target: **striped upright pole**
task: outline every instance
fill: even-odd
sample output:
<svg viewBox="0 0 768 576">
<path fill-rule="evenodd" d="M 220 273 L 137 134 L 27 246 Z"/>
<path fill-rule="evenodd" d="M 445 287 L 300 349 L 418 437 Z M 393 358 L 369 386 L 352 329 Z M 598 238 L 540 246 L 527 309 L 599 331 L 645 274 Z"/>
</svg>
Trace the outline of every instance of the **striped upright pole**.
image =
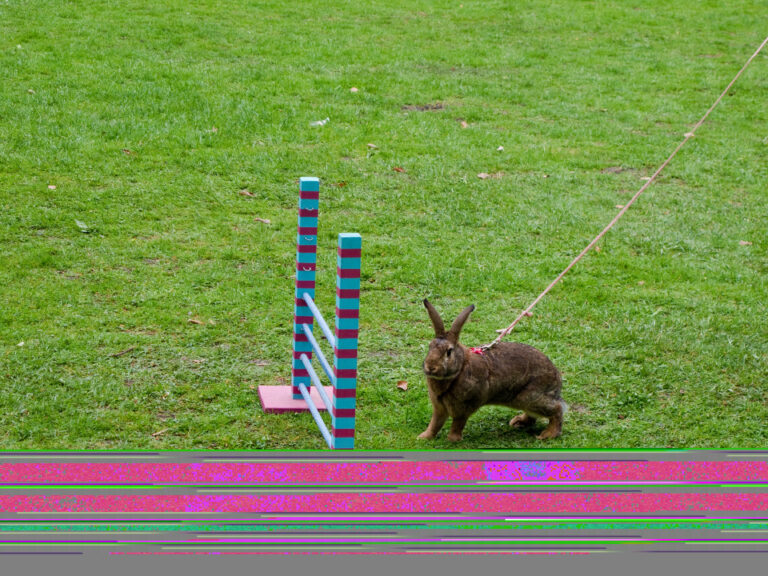
<svg viewBox="0 0 768 576">
<path fill-rule="evenodd" d="M 300 181 L 297 252 L 294 315 L 292 381 L 291 393 L 294 399 L 302 398 L 298 385 L 302 383 L 310 390 L 312 381 L 299 358 L 303 353 L 312 359 L 312 347 L 301 327 L 302 323 L 313 327 L 313 316 L 302 297 L 305 292 L 314 300 L 315 292 L 317 237 L 319 198 L 319 179 L 312 177 L 302 177 Z"/>
<path fill-rule="evenodd" d="M 332 405 L 331 409 L 332 423 L 331 437 L 334 449 L 354 449 L 354 441 L 357 374 L 360 286 L 361 250 L 361 235 L 354 233 L 341 233 L 338 238 L 336 312 L 335 328 L 336 346 L 334 350 L 334 373 L 336 380 L 332 392 Z"/>
</svg>

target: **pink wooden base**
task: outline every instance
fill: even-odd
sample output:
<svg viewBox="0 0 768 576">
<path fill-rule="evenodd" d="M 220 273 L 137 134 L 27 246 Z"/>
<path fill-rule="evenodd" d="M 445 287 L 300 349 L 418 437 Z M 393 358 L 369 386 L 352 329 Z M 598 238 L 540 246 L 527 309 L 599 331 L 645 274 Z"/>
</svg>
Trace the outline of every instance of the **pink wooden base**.
<svg viewBox="0 0 768 576">
<path fill-rule="evenodd" d="M 263 411 L 267 413 L 308 412 L 309 408 L 303 398 L 293 399 L 291 390 L 291 386 L 266 385 L 257 387 Z M 310 391 L 310 396 L 315 405 L 318 410 L 325 410 L 324 402 L 313 385 Z M 329 398 L 332 396 L 332 386 L 323 386 L 324 390 Z"/>
</svg>

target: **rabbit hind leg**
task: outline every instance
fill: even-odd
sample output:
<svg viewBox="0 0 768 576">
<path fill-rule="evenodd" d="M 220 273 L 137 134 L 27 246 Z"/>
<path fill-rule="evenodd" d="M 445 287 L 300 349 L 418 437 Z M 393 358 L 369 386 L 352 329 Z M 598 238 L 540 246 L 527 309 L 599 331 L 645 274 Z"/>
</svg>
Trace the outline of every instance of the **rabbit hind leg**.
<svg viewBox="0 0 768 576">
<path fill-rule="evenodd" d="M 526 390 L 517 397 L 512 407 L 524 410 L 525 414 L 517 416 L 510 422 L 511 426 L 520 427 L 524 426 L 527 428 L 535 423 L 536 418 L 546 418 L 550 421 L 543 431 L 536 438 L 540 440 L 555 438 L 561 434 L 563 418 L 563 405 L 560 399 L 535 391 Z"/>
<path fill-rule="evenodd" d="M 563 409 L 562 402 L 557 400 L 552 400 L 551 404 L 547 406 L 547 411 L 543 414 L 548 418 L 549 423 L 541 433 L 537 437 L 537 439 L 542 440 L 559 437 L 562 431 L 563 415 Z"/>
</svg>

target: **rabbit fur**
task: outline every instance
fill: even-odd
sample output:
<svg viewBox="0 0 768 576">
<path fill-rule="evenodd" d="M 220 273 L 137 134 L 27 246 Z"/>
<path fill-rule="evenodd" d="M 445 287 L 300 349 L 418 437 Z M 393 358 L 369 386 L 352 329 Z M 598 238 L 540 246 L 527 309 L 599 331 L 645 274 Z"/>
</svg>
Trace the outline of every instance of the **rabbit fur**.
<svg viewBox="0 0 768 576">
<path fill-rule="evenodd" d="M 440 315 L 425 298 L 424 303 L 436 333 L 423 364 L 430 399 L 433 406 L 432 418 L 427 428 L 418 438 L 431 439 L 436 436 L 450 415 L 453 419 L 447 439 L 453 442 L 462 440 L 462 432 L 469 417 L 484 405 L 500 405 L 520 410 L 524 413 L 516 416 L 508 424 L 513 427 L 528 428 L 534 425 L 537 418 L 548 418 L 548 424 L 536 438 L 543 440 L 561 435 L 563 416 L 566 406 L 561 397 L 562 380 L 559 372 L 548 357 L 535 348 L 522 343 L 502 342 L 480 355 L 459 343 L 459 333 L 475 306 L 465 307 L 447 332 Z"/>
</svg>

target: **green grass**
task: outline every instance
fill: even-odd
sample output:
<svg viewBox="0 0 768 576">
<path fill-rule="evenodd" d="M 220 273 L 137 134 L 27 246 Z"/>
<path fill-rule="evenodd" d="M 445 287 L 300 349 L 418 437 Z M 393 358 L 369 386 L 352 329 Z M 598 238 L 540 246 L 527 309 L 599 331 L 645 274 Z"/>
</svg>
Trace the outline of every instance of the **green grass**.
<svg viewBox="0 0 768 576">
<path fill-rule="evenodd" d="M 452 448 L 443 434 L 432 443 L 417 442 L 431 411 L 420 366 L 432 330 L 420 300 L 428 296 L 446 317 L 472 302 L 478 306 L 462 337 L 469 346 L 488 342 L 536 296 L 613 216 L 691 128 L 766 35 L 762 2 L 542 2 L 256 2 L 0 1 L 0 449 L 320 449 L 325 446 L 310 415 L 264 415 L 259 408 L 257 385 L 288 383 L 298 176 L 322 178 L 318 305 L 332 308 L 336 233 L 357 230 L 364 241 L 357 448 L 370 450 Z M 548 354 L 564 374 L 564 397 L 571 406 L 562 437 L 546 444 L 506 426 L 510 411 L 486 407 L 470 420 L 459 448 L 764 448 L 768 415 L 768 285 L 768 161 L 768 54 L 763 53 L 703 127 L 627 215 L 510 336 Z M 479 180 L 481 171 L 501 177 Z"/>
</svg>

